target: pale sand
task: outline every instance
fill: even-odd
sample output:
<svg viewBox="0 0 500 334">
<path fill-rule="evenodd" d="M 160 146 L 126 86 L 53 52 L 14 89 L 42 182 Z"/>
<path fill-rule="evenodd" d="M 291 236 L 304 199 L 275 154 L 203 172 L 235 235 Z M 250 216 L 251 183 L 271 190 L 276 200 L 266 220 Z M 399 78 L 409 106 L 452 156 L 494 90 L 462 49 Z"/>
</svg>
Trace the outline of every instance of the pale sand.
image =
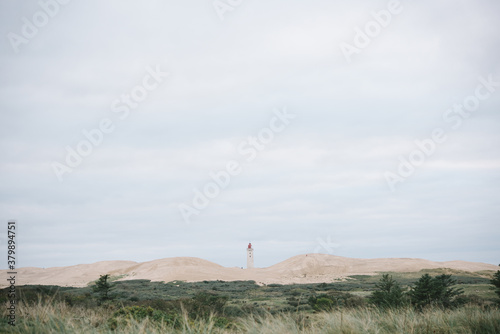
<svg viewBox="0 0 500 334">
<path fill-rule="evenodd" d="M 417 272 L 424 269 L 446 268 L 471 272 L 487 270 L 495 271 L 500 269 L 497 265 L 483 263 L 459 261 L 435 262 L 422 259 L 402 258 L 370 259 L 356 259 L 323 254 L 308 254 L 295 256 L 267 268 L 241 269 L 237 267 L 228 268 L 206 260 L 190 257 L 167 258 L 140 263 L 129 261 L 108 261 L 64 267 L 41 268 L 27 267 L 17 269 L 17 278 L 16 285 L 52 285 L 82 287 L 99 278 L 100 275 L 123 276 L 118 280 L 144 279 L 169 282 L 178 280 L 188 282 L 218 280 L 230 281 L 245 280 L 253 280 L 260 284 L 270 284 L 313 283 L 330 282 L 341 279 L 351 275 L 372 275 L 378 272 Z M 0 277 L 8 277 L 7 270 L 0 270 Z M 1 279 L 0 287 L 7 287 L 7 280 Z"/>
</svg>

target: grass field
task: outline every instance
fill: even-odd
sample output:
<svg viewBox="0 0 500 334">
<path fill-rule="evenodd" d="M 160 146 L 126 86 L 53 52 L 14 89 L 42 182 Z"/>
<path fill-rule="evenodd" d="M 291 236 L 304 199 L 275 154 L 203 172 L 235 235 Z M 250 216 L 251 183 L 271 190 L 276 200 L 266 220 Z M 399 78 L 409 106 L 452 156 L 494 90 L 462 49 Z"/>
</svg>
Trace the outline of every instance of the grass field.
<svg viewBox="0 0 500 334">
<path fill-rule="evenodd" d="M 492 308 L 486 309 L 475 306 L 467 306 L 453 310 L 429 309 L 420 313 L 410 308 L 385 312 L 372 308 L 367 308 L 340 310 L 312 314 L 294 313 L 269 314 L 241 317 L 221 326 L 217 325 L 217 317 L 210 317 L 203 319 L 192 320 L 185 314 L 175 328 L 164 322 L 155 321 L 147 318 L 141 320 L 127 319 L 112 331 L 109 325 L 109 320 L 113 315 L 113 310 L 102 308 L 90 309 L 68 305 L 62 302 L 51 304 L 41 303 L 29 306 L 21 305 L 18 311 L 19 321 L 15 327 L 2 327 L 5 332 L 14 333 L 132 333 L 251 333 L 259 334 L 264 333 L 405 333 L 500 333 L 500 311 Z"/>
<path fill-rule="evenodd" d="M 435 307 L 419 311 L 409 307 L 386 311 L 378 310 L 366 300 L 381 276 L 354 276 L 345 281 L 329 283 L 260 286 L 251 281 L 226 282 L 222 281 L 208 281 L 189 283 L 179 281 L 164 283 L 145 280 L 112 281 L 111 300 L 100 301 L 90 287 L 78 288 L 47 286 L 26 286 L 17 288 L 16 327 L 8 326 L 6 306 L 2 311 L 4 316 L 0 322 L 0 333 L 236 333 L 500 333 L 500 312 L 495 294 L 489 281 L 489 273 L 467 275 L 458 271 L 453 278 L 464 291 L 464 298 L 459 306 L 446 310 Z M 335 301 L 331 310 L 327 312 L 314 311 L 309 298 L 327 296 Z M 391 273 L 404 288 L 410 287 L 422 273 Z M 7 305 L 6 289 L 0 291 L 0 303 Z M 432 275 L 442 274 L 438 269 Z"/>
</svg>

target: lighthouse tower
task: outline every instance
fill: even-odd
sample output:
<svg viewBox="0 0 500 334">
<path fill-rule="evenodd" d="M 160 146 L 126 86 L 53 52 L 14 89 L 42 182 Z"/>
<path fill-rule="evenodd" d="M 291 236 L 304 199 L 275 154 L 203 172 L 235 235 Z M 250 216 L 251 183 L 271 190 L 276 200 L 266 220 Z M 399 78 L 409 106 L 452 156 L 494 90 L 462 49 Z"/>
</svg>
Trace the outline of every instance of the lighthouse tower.
<svg viewBox="0 0 500 334">
<path fill-rule="evenodd" d="M 254 258 L 253 249 L 251 243 L 249 243 L 247 249 L 247 269 L 255 268 L 254 267 Z"/>
</svg>

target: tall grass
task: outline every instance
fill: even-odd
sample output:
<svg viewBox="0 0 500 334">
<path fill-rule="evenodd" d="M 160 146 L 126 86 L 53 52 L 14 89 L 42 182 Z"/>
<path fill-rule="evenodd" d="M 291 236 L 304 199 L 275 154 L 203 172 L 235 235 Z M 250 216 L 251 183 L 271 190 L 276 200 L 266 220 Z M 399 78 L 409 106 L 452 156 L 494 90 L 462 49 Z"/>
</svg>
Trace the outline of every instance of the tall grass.
<svg viewBox="0 0 500 334">
<path fill-rule="evenodd" d="M 294 313 L 274 315 L 252 316 L 237 318 L 226 328 L 216 328 L 214 316 L 207 319 L 191 320 L 184 314 L 179 327 L 173 328 L 164 323 L 147 319 L 142 321 L 124 320 L 115 331 L 110 329 L 108 321 L 113 314 L 113 309 L 101 308 L 91 309 L 67 305 L 63 302 L 40 302 L 29 305 L 18 304 L 16 327 L 7 324 L 5 310 L 0 327 L 0 333 L 31 333 L 35 334 L 54 333 L 128 333 L 132 334 L 143 333 L 147 334 L 166 333 L 253 333 L 257 334 L 302 333 L 375 333 L 379 334 L 390 333 L 468 333 L 500 333 L 500 310 L 493 308 L 483 308 L 476 306 L 467 306 L 452 310 L 430 309 L 419 312 L 410 308 L 384 311 L 372 308 L 347 309 L 315 314 L 309 313 Z"/>
<path fill-rule="evenodd" d="M 379 334 L 390 333 L 451 333 L 465 334 L 478 333 L 487 333 L 496 334 L 500 333 L 500 310 L 491 309 L 487 310 L 474 306 L 452 310 L 430 309 L 420 312 L 410 308 L 384 311 L 368 308 L 355 309 L 323 313 L 312 315 L 305 321 L 299 319 L 293 314 L 289 314 L 271 317 L 249 318 L 242 320 L 244 333 L 353 333 L 375 333 Z"/>
</svg>

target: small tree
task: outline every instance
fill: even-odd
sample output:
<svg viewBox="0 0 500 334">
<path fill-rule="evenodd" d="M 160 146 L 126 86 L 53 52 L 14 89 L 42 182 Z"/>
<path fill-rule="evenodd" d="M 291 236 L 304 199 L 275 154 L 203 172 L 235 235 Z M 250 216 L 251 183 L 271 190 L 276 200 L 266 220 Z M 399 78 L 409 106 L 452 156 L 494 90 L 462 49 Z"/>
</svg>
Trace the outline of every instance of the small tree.
<svg viewBox="0 0 500 334">
<path fill-rule="evenodd" d="M 379 307 L 384 308 L 396 308 L 402 306 L 404 303 L 404 296 L 403 291 L 401 287 L 392 277 L 385 273 L 380 280 L 375 286 L 375 291 L 370 295 L 369 300 L 374 304 Z"/>
<path fill-rule="evenodd" d="M 498 296 L 500 299 L 500 270 L 493 275 L 493 279 L 489 282 L 495 286 L 495 292 Z"/>
<path fill-rule="evenodd" d="M 434 288 L 433 286 L 432 277 L 428 274 L 424 274 L 415 284 L 415 286 L 410 290 L 408 294 L 410 298 L 412 304 L 418 308 L 421 308 L 432 303 L 433 299 L 433 292 Z"/>
<path fill-rule="evenodd" d="M 95 285 L 92 288 L 94 292 L 99 294 L 100 298 L 101 301 L 108 300 L 109 298 L 109 292 L 111 288 L 110 284 L 108 282 L 110 275 L 106 274 L 107 275 L 101 275 L 99 279 L 97 280 Z"/>
<path fill-rule="evenodd" d="M 463 294 L 463 289 L 459 288 L 453 288 L 453 286 L 457 284 L 456 280 L 452 279 L 450 275 L 443 274 L 438 276 L 433 279 L 434 287 L 434 292 L 437 303 L 441 306 L 445 307 L 449 307 L 453 306 L 453 302 L 455 301 L 455 297 L 459 296 L 459 295 Z"/>
<path fill-rule="evenodd" d="M 452 288 L 457 282 L 448 275 L 444 274 L 433 278 L 428 274 L 424 274 L 415 284 L 415 286 L 410 290 L 409 295 L 412 304 L 420 309 L 429 305 L 435 305 L 443 307 L 449 307 L 453 305 L 455 298 L 463 293 L 463 289 Z"/>
</svg>

